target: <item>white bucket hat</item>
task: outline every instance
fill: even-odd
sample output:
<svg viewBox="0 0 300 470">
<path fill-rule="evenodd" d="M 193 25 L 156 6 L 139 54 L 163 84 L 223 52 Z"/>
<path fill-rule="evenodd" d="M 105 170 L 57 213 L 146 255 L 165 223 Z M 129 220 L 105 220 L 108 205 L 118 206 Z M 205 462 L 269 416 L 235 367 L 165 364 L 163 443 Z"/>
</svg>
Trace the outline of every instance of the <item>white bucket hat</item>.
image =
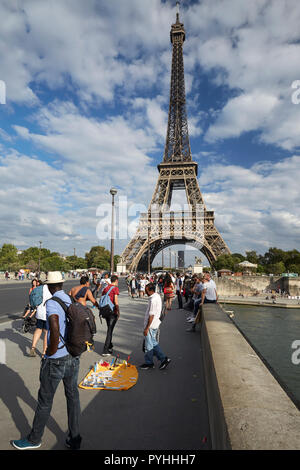
<svg viewBox="0 0 300 470">
<path fill-rule="evenodd" d="M 48 272 L 46 281 L 44 282 L 47 284 L 55 284 L 64 282 L 64 280 L 60 271 L 55 271 L 51 272 L 52 271 Z"/>
</svg>

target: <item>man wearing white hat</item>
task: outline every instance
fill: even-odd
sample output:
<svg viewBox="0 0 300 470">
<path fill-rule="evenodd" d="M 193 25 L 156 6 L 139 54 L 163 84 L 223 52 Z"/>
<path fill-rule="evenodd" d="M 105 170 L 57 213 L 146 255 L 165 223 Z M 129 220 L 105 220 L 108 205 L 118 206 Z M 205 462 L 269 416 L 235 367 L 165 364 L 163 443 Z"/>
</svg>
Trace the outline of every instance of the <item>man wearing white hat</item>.
<svg viewBox="0 0 300 470">
<path fill-rule="evenodd" d="M 48 336 L 48 345 L 45 356 L 42 360 L 40 374 L 40 387 L 38 395 L 38 405 L 36 410 L 31 432 L 26 439 L 14 440 L 11 444 L 16 448 L 21 450 L 37 448 L 41 446 L 41 441 L 44 430 L 51 412 L 53 400 L 56 390 L 61 380 L 63 381 L 67 402 L 68 422 L 69 430 L 66 442 L 66 445 L 72 449 L 79 449 L 81 441 L 79 430 L 80 402 L 77 384 L 78 380 L 79 362 L 79 357 L 74 357 L 69 354 L 62 339 L 65 335 L 66 323 L 66 318 L 64 310 L 59 303 L 49 298 L 46 304 L 46 312 Z M 71 303 L 71 298 L 63 291 L 63 284 L 64 280 L 60 272 L 48 272 L 47 283 L 50 293 L 64 302 L 68 308 Z"/>
</svg>

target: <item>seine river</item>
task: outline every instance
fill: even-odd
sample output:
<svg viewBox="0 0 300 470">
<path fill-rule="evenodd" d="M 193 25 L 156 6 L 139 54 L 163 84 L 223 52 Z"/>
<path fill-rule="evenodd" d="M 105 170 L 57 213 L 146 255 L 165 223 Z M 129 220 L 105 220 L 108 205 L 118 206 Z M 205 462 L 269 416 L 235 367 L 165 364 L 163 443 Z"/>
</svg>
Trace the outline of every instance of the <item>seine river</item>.
<svg viewBox="0 0 300 470">
<path fill-rule="evenodd" d="M 225 304 L 223 308 L 234 312 L 233 320 L 240 330 L 260 356 L 262 356 L 275 377 L 290 396 L 298 407 L 300 406 L 300 364 L 297 365 L 292 363 L 292 355 L 296 350 L 292 348 L 292 343 L 296 340 L 300 340 L 300 309 L 290 309 L 274 307 L 261 307 L 238 305 L 233 305 Z"/>
</svg>

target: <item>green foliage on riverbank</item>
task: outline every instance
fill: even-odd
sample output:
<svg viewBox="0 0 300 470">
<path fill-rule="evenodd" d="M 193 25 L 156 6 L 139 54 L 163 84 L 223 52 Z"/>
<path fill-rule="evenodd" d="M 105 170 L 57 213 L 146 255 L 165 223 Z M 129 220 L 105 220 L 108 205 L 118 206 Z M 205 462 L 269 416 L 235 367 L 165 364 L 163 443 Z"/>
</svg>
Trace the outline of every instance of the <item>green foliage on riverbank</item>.
<svg viewBox="0 0 300 470">
<path fill-rule="evenodd" d="M 263 255 L 257 254 L 257 251 L 249 251 L 245 253 L 245 255 L 238 253 L 220 255 L 214 264 L 214 270 L 227 269 L 233 272 L 237 272 L 241 271 L 241 267 L 238 264 L 243 261 L 249 261 L 250 263 L 257 264 L 257 269 L 253 272 L 260 273 L 279 275 L 287 272 L 300 274 L 300 253 L 297 249 L 285 251 L 276 247 L 272 247 Z"/>
</svg>

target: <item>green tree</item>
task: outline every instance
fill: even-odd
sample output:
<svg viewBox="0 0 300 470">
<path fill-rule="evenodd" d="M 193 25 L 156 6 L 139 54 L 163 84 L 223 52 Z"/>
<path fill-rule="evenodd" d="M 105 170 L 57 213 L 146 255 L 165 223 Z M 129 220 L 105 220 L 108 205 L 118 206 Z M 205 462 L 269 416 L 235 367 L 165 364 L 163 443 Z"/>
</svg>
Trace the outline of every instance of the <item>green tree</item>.
<svg viewBox="0 0 300 470">
<path fill-rule="evenodd" d="M 257 264 L 259 263 L 259 256 L 256 251 L 246 251 L 246 258 L 250 263 Z"/>
<path fill-rule="evenodd" d="M 238 262 L 239 263 L 244 260 L 244 257 L 238 253 L 233 253 L 235 254 L 223 254 L 218 257 L 213 266 L 215 270 L 226 269 L 233 271 L 235 271 L 239 270 L 238 266 Z"/>
<path fill-rule="evenodd" d="M 283 262 L 281 261 L 279 261 L 279 262 L 271 264 L 269 264 L 265 267 L 266 269 L 267 274 L 272 274 L 279 275 L 285 272 L 285 266 Z"/>
<path fill-rule="evenodd" d="M 63 271 L 64 269 L 64 259 L 59 256 L 50 256 L 42 260 L 41 265 L 41 270 L 44 271 L 48 272 L 49 271 Z"/>
<path fill-rule="evenodd" d="M 0 266 L 2 270 L 6 270 L 6 269 L 10 270 L 12 266 L 13 265 L 18 262 L 17 248 L 12 244 L 5 243 L 0 250 Z"/>
<path fill-rule="evenodd" d="M 85 259 L 87 263 L 87 267 L 89 268 L 94 267 L 99 269 L 108 270 L 110 269 L 110 251 L 106 250 L 105 247 L 101 246 L 95 246 L 91 248 L 89 252 L 85 254 Z"/>
</svg>

